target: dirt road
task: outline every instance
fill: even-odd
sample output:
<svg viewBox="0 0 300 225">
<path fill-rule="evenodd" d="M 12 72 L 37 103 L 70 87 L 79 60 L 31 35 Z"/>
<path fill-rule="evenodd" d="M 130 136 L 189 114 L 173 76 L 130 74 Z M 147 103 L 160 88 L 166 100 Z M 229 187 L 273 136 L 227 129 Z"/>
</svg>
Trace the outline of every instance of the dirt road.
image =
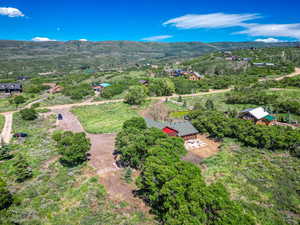
<svg viewBox="0 0 300 225">
<path fill-rule="evenodd" d="M 4 142 L 4 143 L 8 144 L 10 141 L 12 136 L 11 132 L 12 132 L 13 114 L 12 112 L 8 112 L 3 114 L 5 117 L 5 122 L 1 135 L 1 137 Z"/>
<path fill-rule="evenodd" d="M 100 178 L 100 182 L 104 185 L 109 195 L 113 200 L 131 202 L 134 208 L 147 211 L 143 201 L 135 198 L 132 192 L 134 188 L 132 185 L 125 183 L 122 179 L 122 170 L 117 166 L 113 155 L 115 148 L 115 142 L 116 134 L 92 134 L 86 133 L 89 138 L 91 142 L 91 146 L 89 160 L 88 164 L 94 168 L 96 173 Z M 60 109 L 55 108 L 51 111 L 57 114 L 57 113 L 61 113 L 63 117 L 63 120 L 57 122 L 57 126 L 61 129 L 69 131 L 78 132 L 85 132 L 79 121 L 75 115 L 70 112 L 70 107 L 66 108 L 65 107 Z"/>
<path fill-rule="evenodd" d="M 259 79 L 259 81 L 263 82 L 261 81 L 274 80 L 279 81 L 284 79 L 285 78 L 290 77 L 294 77 L 300 75 L 300 68 L 296 67 L 294 72 L 290 74 L 281 76 L 276 78 L 265 78 Z"/>
</svg>

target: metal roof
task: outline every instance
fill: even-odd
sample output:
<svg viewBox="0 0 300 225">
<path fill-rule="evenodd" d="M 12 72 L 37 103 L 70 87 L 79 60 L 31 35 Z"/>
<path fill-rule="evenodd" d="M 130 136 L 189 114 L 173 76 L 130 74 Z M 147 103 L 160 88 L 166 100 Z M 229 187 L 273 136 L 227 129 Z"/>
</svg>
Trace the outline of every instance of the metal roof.
<svg viewBox="0 0 300 225">
<path fill-rule="evenodd" d="M 100 86 L 104 87 L 108 87 L 112 85 L 109 83 L 101 83 Z"/>
<path fill-rule="evenodd" d="M 12 89 L 21 89 L 22 87 L 22 85 L 18 83 L 0 83 L 0 88 L 1 90 Z"/>
<path fill-rule="evenodd" d="M 175 122 L 160 122 L 147 118 L 145 118 L 145 122 L 146 122 L 148 128 L 155 128 L 162 129 L 167 127 L 175 130 L 178 132 L 178 136 L 185 136 L 199 133 L 199 132 L 189 121 Z"/>
<path fill-rule="evenodd" d="M 259 107 L 257 108 L 252 108 L 241 111 L 241 113 L 245 113 L 247 112 L 249 113 L 254 117 L 259 120 L 260 119 L 261 119 L 269 115 L 269 113 L 268 112 L 263 109 L 265 108 Z"/>
</svg>

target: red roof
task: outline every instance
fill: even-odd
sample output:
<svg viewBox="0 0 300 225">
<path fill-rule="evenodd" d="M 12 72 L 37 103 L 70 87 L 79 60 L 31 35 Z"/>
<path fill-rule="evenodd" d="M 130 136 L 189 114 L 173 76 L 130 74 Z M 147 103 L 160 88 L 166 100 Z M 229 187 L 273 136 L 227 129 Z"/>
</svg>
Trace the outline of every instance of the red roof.
<svg viewBox="0 0 300 225">
<path fill-rule="evenodd" d="M 168 134 L 176 132 L 174 133 L 178 133 L 176 130 L 166 127 L 164 128 L 163 128 L 162 132 L 163 130 L 163 132 Z"/>
</svg>

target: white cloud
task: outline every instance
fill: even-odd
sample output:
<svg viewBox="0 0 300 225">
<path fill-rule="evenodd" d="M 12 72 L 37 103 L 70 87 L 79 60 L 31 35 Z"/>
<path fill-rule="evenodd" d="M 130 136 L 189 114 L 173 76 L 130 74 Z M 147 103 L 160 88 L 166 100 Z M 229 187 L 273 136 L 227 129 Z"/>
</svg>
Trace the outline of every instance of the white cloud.
<svg viewBox="0 0 300 225">
<path fill-rule="evenodd" d="M 190 14 L 175 18 L 169 20 L 163 23 L 163 25 L 172 25 L 178 28 L 186 29 L 207 28 L 224 28 L 229 27 L 244 26 L 244 22 L 247 21 L 259 18 L 261 17 L 257 14 L 231 14 L 217 13 L 214 13 L 210 14 Z"/>
<path fill-rule="evenodd" d="M 174 37 L 170 35 L 161 35 L 159 36 L 155 36 L 144 38 L 141 40 L 148 41 L 158 41 L 170 38 Z"/>
<path fill-rule="evenodd" d="M 251 36 L 264 36 L 283 37 L 288 37 L 295 38 L 300 40 L 300 23 L 296 24 L 248 24 L 246 30 L 237 33 L 240 34 L 247 34 Z"/>
<path fill-rule="evenodd" d="M 268 38 L 264 39 L 257 39 L 254 41 L 258 42 L 273 43 L 283 42 L 284 41 L 274 38 Z"/>
<path fill-rule="evenodd" d="M 0 7 L 0 15 L 11 17 L 23 17 L 25 16 L 20 10 L 16 8 L 6 7 Z"/>
<path fill-rule="evenodd" d="M 48 37 L 36 37 L 31 40 L 33 41 L 40 42 L 55 41 L 57 40 L 46 38 Z"/>
<path fill-rule="evenodd" d="M 79 39 L 79 41 L 85 42 L 89 41 L 86 39 Z"/>
</svg>

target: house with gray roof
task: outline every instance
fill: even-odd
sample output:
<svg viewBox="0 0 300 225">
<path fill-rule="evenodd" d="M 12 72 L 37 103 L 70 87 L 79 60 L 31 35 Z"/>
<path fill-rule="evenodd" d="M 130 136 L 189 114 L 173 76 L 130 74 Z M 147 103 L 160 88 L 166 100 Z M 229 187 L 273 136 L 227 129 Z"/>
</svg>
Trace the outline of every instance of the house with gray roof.
<svg viewBox="0 0 300 225">
<path fill-rule="evenodd" d="M 0 83 L 0 92 L 8 93 L 17 92 L 22 92 L 22 84 L 18 83 Z"/>
<path fill-rule="evenodd" d="M 170 136 L 176 136 L 181 137 L 185 140 L 196 139 L 199 132 L 189 121 L 171 122 L 161 122 L 157 121 L 147 118 L 145 118 L 145 122 L 146 122 L 148 128 L 157 128 L 161 130 Z"/>
</svg>

